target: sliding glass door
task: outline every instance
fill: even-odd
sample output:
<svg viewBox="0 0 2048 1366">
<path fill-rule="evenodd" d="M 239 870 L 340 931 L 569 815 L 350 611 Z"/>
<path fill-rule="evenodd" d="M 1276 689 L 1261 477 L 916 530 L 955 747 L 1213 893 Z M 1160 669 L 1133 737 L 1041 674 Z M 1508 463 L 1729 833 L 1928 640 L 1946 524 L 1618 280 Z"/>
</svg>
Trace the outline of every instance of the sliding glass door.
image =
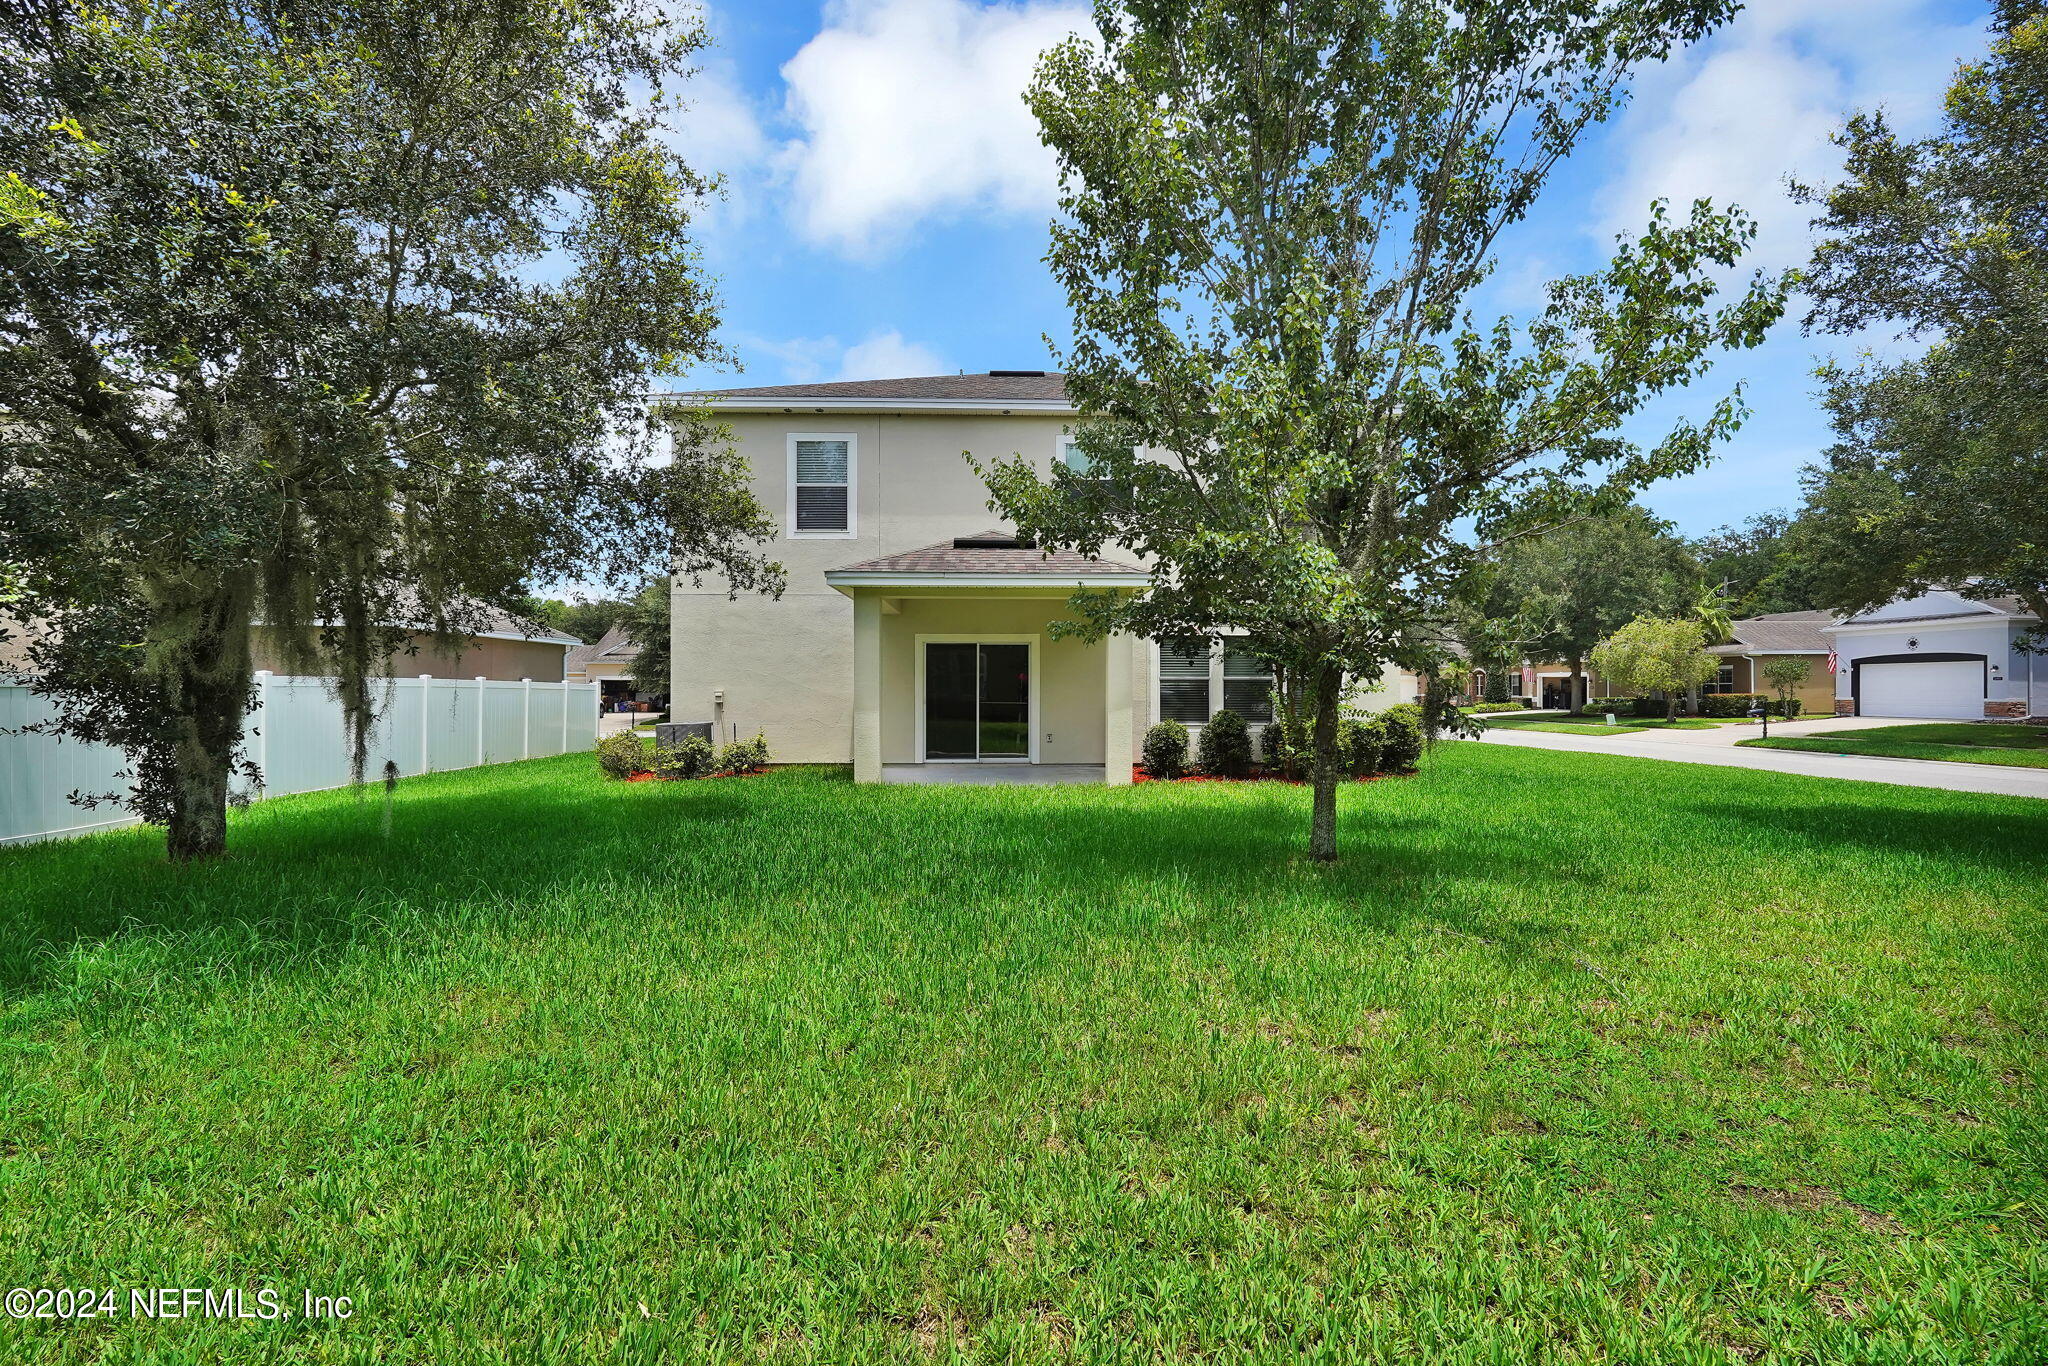
<svg viewBox="0 0 2048 1366">
<path fill-rule="evenodd" d="M 1030 646 L 1021 643 L 929 642 L 925 646 L 925 759 L 936 761 L 1029 761 Z"/>
</svg>

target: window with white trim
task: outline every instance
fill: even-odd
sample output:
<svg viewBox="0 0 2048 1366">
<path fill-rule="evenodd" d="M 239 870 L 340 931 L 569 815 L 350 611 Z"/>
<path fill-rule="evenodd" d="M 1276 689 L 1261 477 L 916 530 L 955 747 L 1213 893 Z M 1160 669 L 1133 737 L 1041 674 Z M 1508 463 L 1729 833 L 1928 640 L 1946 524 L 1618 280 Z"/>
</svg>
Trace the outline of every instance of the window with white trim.
<svg viewBox="0 0 2048 1366">
<path fill-rule="evenodd" d="M 1730 693 L 1734 691 L 1734 665 L 1730 662 L 1720 664 L 1716 679 L 1701 684 L 1701 692 L 1706 693 Z"/>
<path fill-rule="evenodd" d="M 1226 708 L 1237 712 L 1253 725 L 1272 721 L 1272 693 L 1276 680 L 1271 662 L 1253 653 L 1241 639 L 1228 639 L 1216 649 L 1201 641 L 1163 641 L 1159 644 L 1158 719 L 1178 721 L 1190 725 L 1205 725 L 1217 711 Z"/>
<path fill-rule="evenodd" d="M 1205 641 L 1162 641 L 1159 646 L 1159 716 L 1162 721 L 1170 720 L 1195 725 L 1205 724 L 1213 712 L 1211 704 L 1211 653 Z"/>
<path fill-rule="evenodd" d="M 1063 433 L 1056 441 L 1056 463 L 1064 467 L 1077 476 L 1088 478 L 1108 477 L 1098 472 L 1094 461 L 1080 448 L 1078 436 Z"/>
<path fill-rule="evenodd" d="M 789 437 L 790 496 L 788 534 L 793 537 L 850 537 L 854 535 L 854 492 L 857 438 L 844 434 L 795 434 Z"/>
<path fill-rule="evenodd" d="M 1237 712 L 1251 723 L 1267 723 L 1273 719 L 1272 696 L 1276 676 L 1271 662 L 1251 652 L 1242 641 L 1225 640 L 1221 653 L 1222 706 Z"/>
</svg>

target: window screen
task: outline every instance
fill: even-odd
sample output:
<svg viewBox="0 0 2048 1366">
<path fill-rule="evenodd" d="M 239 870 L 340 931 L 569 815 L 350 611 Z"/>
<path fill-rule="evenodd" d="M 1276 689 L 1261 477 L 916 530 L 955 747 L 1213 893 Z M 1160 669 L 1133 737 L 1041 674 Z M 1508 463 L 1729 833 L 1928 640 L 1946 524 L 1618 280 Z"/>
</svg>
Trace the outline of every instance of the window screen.
<svg viewBox="0 0 2048 1366">
<path fill-rule="evenodd" d="M 1160 666 L 1159 693 L 1161 719 L 1197 725 L 1205 724 L 1210 716 L 1210 653 L 1206 642 L 1168 641 L 1160 644 Z"/>
<path fill-rule="evenodd" d="M 1223 705 L 1254 723 L 1266 723 L 1272 720 L 1272 691 L 1274 684 L 1274 671 L 1270 662 L 1256 655 L 1239 643 L 1226 641 L 1223 654 Z"/>
<path fill-rule="evenodd" d="M 843 439 L 800 439 L 795 442 L 795 480 L 796 532 L 843 532 L 849 529 L 850 490 L 849 485 L 849 442 Z"/>
</svg>

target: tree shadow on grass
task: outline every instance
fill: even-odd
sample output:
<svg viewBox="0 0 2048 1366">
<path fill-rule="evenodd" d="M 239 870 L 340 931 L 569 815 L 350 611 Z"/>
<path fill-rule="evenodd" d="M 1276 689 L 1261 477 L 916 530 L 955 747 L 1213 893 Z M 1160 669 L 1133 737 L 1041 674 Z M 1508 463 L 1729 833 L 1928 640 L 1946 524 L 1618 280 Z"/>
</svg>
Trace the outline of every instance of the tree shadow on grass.
<svg viewBox="0 0 2048 1366">
<path fill-rule="evenodd" d="M 557 773 L 465 774 L 401 786 L 385 836 L 383 795 L 314 794 L 265 804 L 236 819 L 226 862 L 184 869 L 165 864 L 154 831 L 0 853 L 0 993 L 15 997 L 62 981 L 68 956 L 127 934 L 179 940 L 195 970 L 284 971 L 442 919 L 516 935 L 534 907 L 593 896 L 741 916 L 876 903 L 943 910 L 950 925 L 998 935 L 1027 902 L 1033 915 L 1084 915 L 1090 907 L 1145 906 L 1136 923 L 1174 908 L 1181 931 L 1219 940 L 1262 932 L 1261 906 L 1279 899 L 1360 933 L 1390 934 L 1420 922 L 1495 944 L 1503 955 L 1537 953 L 1560 933 L 1553 921 L 1489 913 L 1487 890 L 1557 885 L 1549 904 L 1568 904 L 1602 875 L 1536 836 L 1512 845 L 1447 838 L 1440 813 L 1346 806 L 1343 862 L 1323 868 L 1304 859 L 1307 793 L 1231 788 L 1176 802 L 1119 789 L 854 787 L 828 772 L 627 788 L 566 768 Z"/>
<path fill-rule="evenodd" d="M 1908 852 L 1940 864 L 2013 873 L 2048 880 L 2048 802 L 2032 801 L 2039 809 L 1986 809 L 1994 799 L 1908 788 L 1917 800 L 1880 803 L 1846 800 L 1830 804 L 1794 803 L 1757 798 L 1691 803 L 1681 808 L 1697 819 L 1721 827 L 1733 841 L 1767 831 L 1777 840 L 1787 836 L 1822 850 L 1888 853 Z M 1942 801 L 1960 795 L 1962 803 Z M 2012 798 L 2016 805 L 2033 799 Z"/>
</svg>

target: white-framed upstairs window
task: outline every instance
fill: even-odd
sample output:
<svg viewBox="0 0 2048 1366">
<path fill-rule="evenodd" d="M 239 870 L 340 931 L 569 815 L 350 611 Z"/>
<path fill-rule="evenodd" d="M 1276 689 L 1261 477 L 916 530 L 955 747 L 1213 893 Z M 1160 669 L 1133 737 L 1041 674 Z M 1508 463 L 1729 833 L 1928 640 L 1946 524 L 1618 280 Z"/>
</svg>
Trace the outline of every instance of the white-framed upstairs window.
<svg viewBox="0 0 2048 1366">
<path fill-rule="evenodd" d="M 1091 477 L 1095 468 L 1093 462 L 1080 447 L 1076 436 L 1064 434 L 1057 438 L 1056 451 L 1056 462 L 1078 476 Z"/>
<path fill-rule="evenodd" d="M 857 436 L 850 434 L 790 433 L 788 440 L 789 492 L 787 535 L 793 538 L 852 538 L 856 536 Z"/>
<path fill-rule="evenodd" d="M 1216 648 L 1203 641 L 1161 641 L 1158 646 L 1158 718 L 1194 726 L 1205 725 L 1218 710 L 1234 710 L 1252 724 L 1267 724 L 1273 719 L 1272 694 L 1276 682 L 1272 663 L 1252 653 L 1240 639 L 1228 638 Z"/>
</svg>

